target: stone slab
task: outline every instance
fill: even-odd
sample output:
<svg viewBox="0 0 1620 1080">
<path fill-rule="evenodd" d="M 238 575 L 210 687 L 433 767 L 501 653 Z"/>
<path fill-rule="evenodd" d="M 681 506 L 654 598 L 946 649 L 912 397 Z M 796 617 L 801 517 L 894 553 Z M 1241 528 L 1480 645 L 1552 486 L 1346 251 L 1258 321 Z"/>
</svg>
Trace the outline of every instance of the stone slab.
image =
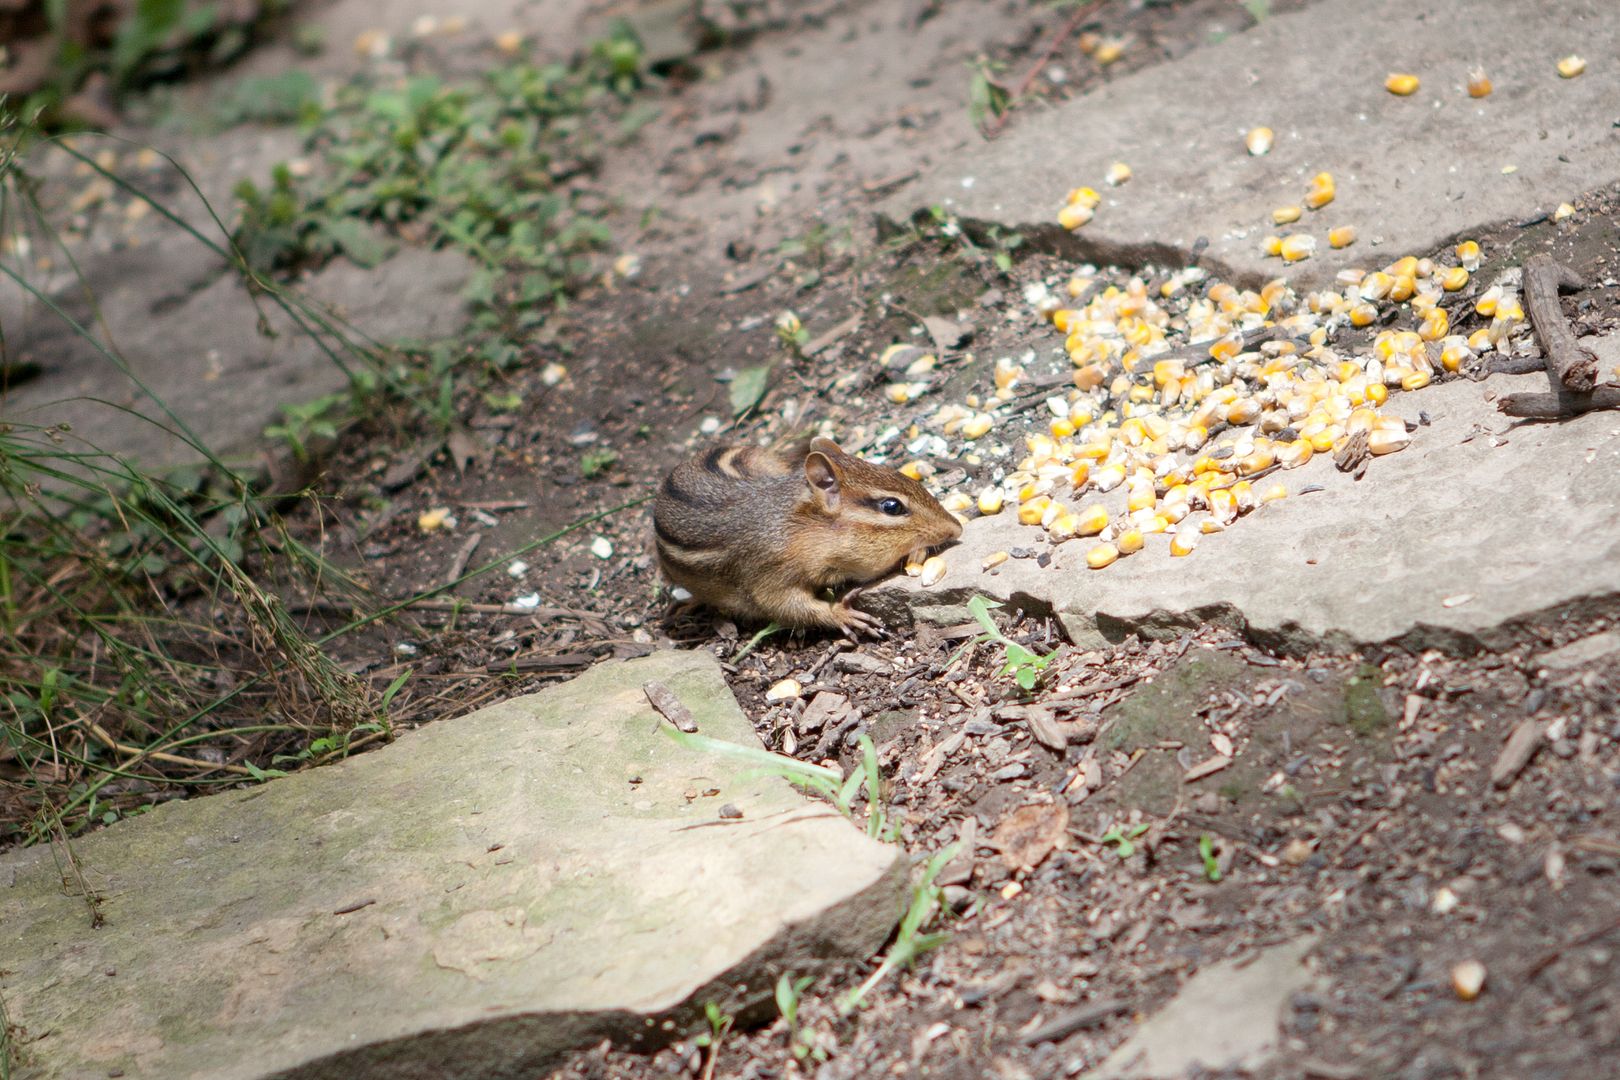
<svg viewBox="0 0 1620 1080">
<path fill-rule="evenodd" d="M 1314 975 L 1303 962 L 1313 943 L 1309 938 L 1266 949 L 1257 956 L 1228 960 L 1203 968 L 1184 985 L 1175 997 L 1134 1032 L 1091 1076 L 1099 1080 L 1170 1080 L 1206 1070 L 1222 1074 L 1230 1070 L 1255 1070 L 1273 1055 L 1279 1041 L 1279 1020 L 1292 995 L 1313 985 Z"/>
<path fill-rule="evenodd" d="M 1345 266 L 1381 265 L 1408 251 L 1421 253 L 1492 223 L 1529 217 L 1620 178 L 1620 139 L 1615 138 L 1620 23 L 1609 0 L 1440 0 L 1424 4 L 1382 1 L 1318 6 L 1266 19 L 1251 31 L 1124 77 L 1045 111 L 1032 107 L 1015 115 L 1005 135 L 952 158 L 884 203 L 882 213 L 897 220 L 940 204 L 969 222 L 1012 228 L 1074 256 L 1103 263 L 1183 265 L 1199 240 L 1209 241 L 1202 264 L 1233 280 L 1255 282 L 1280 275 L 1282 263 L 1259 252 L 1261 237 L 1278 231 L 1269 214 L 1277 206 L 1299 204 L 1314 173 L 1330 171 L 1337 180 L 1337 200 L 1292 228 L 1318 237 L 1319 254 L 1289 271 L 1298 282 L 1324 279 Z M 1105 197 L 1092 222 L 1071 236 L 1054 223 L 1066 191 L 1077 185 L 1093 186 Z M 1276 132 L 1274 149 L 1265 157 L 1249 157 L 1242 140 L 1247 129 L 1264 124 Z M 1415 72 L 1423 84 L 1413 97 L 1397 98 L 1382 88 L 1390 71 Z M 1469 69 L 1483 63 L 1495 84 L 1494 94 L 1476 101 L 1463 92 Z M 1355 224 L 1362 239 L 1339 253 L 1327 249 L 1326 230 L 1340 224 Z M 1554 62 L 1574 51 L 1590 60 L 1586 75 L 1559 79 Z M 1117 189 L 1104 185 L 1105 170 L 1116 159 L 1130 163 L 1135 176 Z"/>
<path fill-rule="evenodd" d="M 57 852 L 42 847 L 0 857 L 0 983 L 27 1080 L 79 1078 L 481 1078 L 531 1077 L 554 1054 L 587 1040 L 672 1037 L 710 999 L 731 1011 L 770 998 L 778 970 L 809 971 L 829 957 L 865 957 L 880 946 L 904 908 L 905 860 L 776 777 L 746 777 L 730 759 L 683 749 L 663 734 L 639 687 L 651 678 L 670 685 L 709 736 L 759 746 L 708 653 L 665 652 L 596 668 L 567 685 L 427 726 L 374 753 L 253 788 L 167 805 L 74 842 L 75 860 L 100 901 L 104 925 L 92 930 L 86 902 L 63 886 Z M 743 816 L 721 819 L 724 803 Z"/>
<path fill-rule="evenodd" d="M 1556 424 L 1510 424 L 1485 395 L 1547 389 L 1544 374 L 1518 377 L 1494 376 L 1485 385 L 1456 380 L 1392 398 L 1383 411 L 1414 420 L 1429 415 L 1406 450 L 1373 460 L 1361 482 L 1335 470 L 1328 455 L 1318 455 L 1302 468 L 1272 475 L 1292 492 L 1317 483 L 1324 490 L 1265 504 L 1223 533 L 1204 536 L 1191 556 L 1172 558 L 1165 535 L 1149 536 L 1146 549 L 1095 572 L 1084 563 L 1091 541 L 1075 540 L 1047 549 L 1041 529 L 1022 526 L 1008 513 L 969 522 L 959 546 L 945 553 L 949 571 L 938 585 L 924 590 L 912 579 L 898 579 L 865 594 L 874 607 L 907 605 L 917 618 L 954 624 L 968 618 L 964 605 L 975 593 L 1058 615 L 1073 641 L 1091 647 L 1135 633 L 1165 637 L 1208 623 L 1226 624 L 1264 645 L 1292 652 L 1390 642 L 1460 651 L 1509 645 L 1523 623 L 1548 615 L 1610 609 L 1620 595 L 1620 418 L 1597 412 Z M 1052 554 L 1049 567 L 1032 558 L 1008 560 L 990 574 L 980 569 L 985 555 L 1022 546 Z M 1124 491 L 1104 496 L 1112 514 L 1123 511 Z"/>
</svg>

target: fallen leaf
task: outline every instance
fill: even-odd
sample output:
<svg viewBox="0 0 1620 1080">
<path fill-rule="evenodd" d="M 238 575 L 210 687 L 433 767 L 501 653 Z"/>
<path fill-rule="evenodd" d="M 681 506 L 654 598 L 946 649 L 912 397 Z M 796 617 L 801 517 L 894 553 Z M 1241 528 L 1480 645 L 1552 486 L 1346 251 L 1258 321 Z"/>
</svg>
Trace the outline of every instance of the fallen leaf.
<svg viewBox="0 0 1620 1080">
<path fill-rule="evenodd" d="M 738 372 L 731 382 L 729 390 L 730 403 L 734 414 L 739 416 L 747 412 L 759 403 L 766 391 L 771 370 L 771 365 L 767 364 L 743 369 Z"/>
<path fill-rule="evenodd" d="M 1023 806 L 1003 818 L 991 835 L 990 841 L 1000 852 L 1003 861 L 1010 871 L 1033 869 L 1041 864 L 1052 851 L 1066 843 L 1069 813 L 1065 803 L 1038 803 Z"/>
</svg>

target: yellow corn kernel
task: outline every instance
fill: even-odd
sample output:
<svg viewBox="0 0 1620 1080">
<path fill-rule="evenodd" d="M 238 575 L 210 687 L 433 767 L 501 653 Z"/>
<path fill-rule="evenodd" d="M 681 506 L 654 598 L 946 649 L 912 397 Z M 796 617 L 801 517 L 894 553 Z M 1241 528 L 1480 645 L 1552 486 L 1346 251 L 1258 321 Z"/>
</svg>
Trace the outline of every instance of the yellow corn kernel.
<svg viewBox="0 0 1620 1080">
<path fill-rule="evenodd" d="M 1412 436 L 1403 429 L 1399 431 L 1381 428 L 1370 433 L 1368 437 L 1368 450 L 1374 455 L 1382 455 L 1399 451 L 1409 445 Z"/>
<path fill-rule="evenodd" d="M 1423 371 L 1415 370 L 1402 377 L 1401 384 L 1403 390 L 1414 391 L 1429 385 L 1431 378 L 1430 373 Z"/>
<path fill-rule="evenodd" d="M 1004 503 L 1004 495 L 1000 488 L 992 486 L 984 489 L 979 495 L 977 501 L 977 508 L 982 515 L 993 515 L 998 513 L 1002 510 Z"/>
<path fill-rule="evenodd" d="M 1296 468 L 1307 463 L 1315 453 L 1310 442 L 1303 437 L 1292 442 L 1284 444 L 1277 449 L 1277 460 L 1284 469 Z"/>
<path fill-rule="evenodd" d="M 1411 275 L 1396 275 L 1389 294 L 1389 298 L 1398 302 L 1407 300 L 1416 292 L 1416 277 Z"/>
<path fill-rule="evenodd" d="M 1237 426 L 1251 423 L 1258 418 L 1261 412 L 1261 406 L 1257 401 L 1251 398 L 1237 400 L 1229 406 L 1226 418 L 1228 423 Z"/>
<path fill-rule="evenodd" d="M 1481 248 L 1477 242 L 1472 240 L 1460 242 L 1454 249 L 1455 254 L 1463 268 L 1471 273 L 1478 270 L 1481 259 Z"/>
<path fill-rule="evenodd" d="M 982 571 L 987 572 L 1004 563 L 1011 557 L 1007 551 L 997 551 L 985 556 L 981 563 L 981 567 Z"/>
<path fill-rule="evenodd" d="M 1246 481 L 1239 481 L 1232 486 L 1231 493 L 1236 506 L 1240 512 L 1247 512 L 1255 508 L 1258 504 L 1258 498 L 1254 491 L 1250 482 Z"/>
<path fill-rule="evenodd" d="M 1116 539 L 1114 546 L 1119 554 L 1124 555 L 1132 554 L 1142 549 L 1144 545 L 1144 538 L 1141 531 L 1133 529 L 1123 533 Z"/>
<path fill-rule="evenodd" d="M 1503 295 L 1503 291 L 1500 285 L 1493 285 L 1484 291 L 1475 301 L 1474 308 L 1477 314 L 1487 317 L 1494 316 Z"/>
<path fill-rule="evenodd" d="M 1401 73 L 1392 73 L 1387 77 L 1384 85 L 1387 91 L 1397 96 L 1408 96 L 1416 92 L 1420 85 L 1420 79 L 1416 75 Z"/>
<path fill-rule="evenodd" d="M 1444 308 L 1434 307 L 1426 314 L 1418 332 L 1420 338 L 1426 342 L 1438 341 L 1445 337 L 1449 334 L 1449 318 Z"/>
<path fill-rule="evenodd" d="M 1105 508 L 1100 505 L 1093 505 L 1079 511 L 1077 515 L 1076 535 L 1085 536 L 1097 535 L 1107 528 L 1109 521 L 1109 516 Z"/>
<path fill-rule="evenodd" d="M 1045 525 L 1048 533 L 1054 540 L 1063 540 L 1071 538 L 1077 535 L 1079 520 L 1074 513 L 1065 510 L 1053 516 Z"/>
<path fill-rule="evenodd" d="M 1195 525 L 1191 522 L 1186 522 L 1176 529 L 1171 538 L 1170 545 L 1170 552 L 1172 556 L 1181 557 L 1188 555 L 1196 548 L 1200 533 Z"/>
<path fill-rule="evenodd" d="M 1273 210 L 1271 216 L 1274 223 L 1279 225 L 1290 224 L 1299 220 L 1303 213 L 1301 206 L 1294 205 L 1279 207 Z"/>
<path fill-rule="evenodd" d="M 1342 249 L 1354 243 L 1357 237 L 1357 232 L 1354 226 L 1347 225 L 1331 229 L 1328 233 L 1328 241 L 1331 248 Z"/>
<path fill-rule="evenodd" d="M 1260 246 L 1263 254 L 1272 257 L 1281 256 L 1283 238 L 1275 235 L 1268 235 L 1262 239 Z"/>
<path fill-rule="evenodd" d="M 1094 389 L 1101 385 L 1106 373 L 1102 366 L 1094 363 L 1088 363 L 1077 368 L 1072 379 L 1077 389 L 1086 390 Z"/>
<path fill-rule="evenodd" d="M 1111 437 L 1106 435 L 1096 437 L 1095 441 L 1089 442 L 1079 447 L 1075 452 L 1076 457 L 1092 461 L 1100 461 L 1109 457 L 1112 452 Z"/>
<path fill-rule="evenodd" d="M 1314 433 L 1310 438 L 1310 445 L 1315 452 L 1324 453 L 1331 451 L 1339 433 L 1336 425 L 1330 425 Z"/>
<path fill-rule="evenodd" d="M 1268 443 L 1263 446 L 1259 446 L 1251 453 L 1238 462 L 1237 470 L 1240 475 L 1252 475 L 1271 467 L 1276 461 L 1276 454 L 1273 447 Z"/>
<path fill-rule="evenodd" d="M 1230 524 L 1238 516 L 1238 509 L 1236 499 L 1232 491 L 1228 489 L 1221 489 L 1210 492 L 1210 509 L 1216 520 L 1223 524 Z"/>
<path fill-rule="evenodd" d="M 1117 560 L 1120 554 L 1119 549 L 1112 543 L 1103 543 L 1095 546 L 1087 552 L 1086 558 L 1087 566 L 1094 570 L 1104 568 Z"/>
<path fill-rule="evenodd" d="M 1279 250 L 1279 254 L 1285 262 L 1295 262 L 1310 258 L 1315 249 L 1316 242 L 1314 237 L 1304 234 L 1291 234 L 1282 240 Z"/>
<path fill-rule="evenodd" d="M 1468 347 L 1476 353 L 1490 350 L 1494 345 L 1490 337 L 1490 331 L 1488 327 L 1483 327 L 1470 334 L 1467 340 Z"/>
<path fill-rule="evenodd" d="M 1132 171 L 1129 165 L 1123 162 L 1116 161 L 1109 166 L 1105 176 L 1105 181 L 1111 186 L 1118 186 L 1128 181 L 1132 175 Z"/>
<path fill-rule="evenodd" d="M 1385 268 L 1395 278 L 1406 276 L 1416 277 L 1417 273 L 1419 260 L 1414 256 L 1408 255 L 1400 258 Z"/>
<path fill-rule="evenodd" d="M 1021 504 L 1018 510 L 1018 518 L 1021 524 L 1028 525 L 1037 525 L 1042 522 L 1042 518 L 1046 510 L 1051 504 L 1051 499 L 1047 496 L 1041 495 Z"/>
<path fill-rule="evenodd" d="M 1059 211 L 1057 221 L 1066 230 L 1073 231 L 1086 225 L 1095 216 L 1092 208 L 1078 204 L 1067 204 Z"/>
<path fill-rule="evenodd" d="M 1117 39 L 1105 39 L 1098 44 L 1091 54 L 1093 59 L 1101 66 L 1107 66 L 1115 62 L 1122 56 L 1125 44 Z"/>
<path fill-rule="evenodd" d="M 1460 266 L 1447 268 L 1442 271 L 1439 278 L 1440 283 L 1443 289 L 1448 292 L 1455 292 L 1465 287 L 1470 279 L 1469 271 Z"/>
<path fill-rule="evenodd" d="M 1274 132 L 1268 127 L 1261 126 L 1249 130 L 1245 137 L 1246 149 L 1251 156 L 1262 156 L 1268 153 L 1274 142 Z"/>
<path fill-rule="evenodd" d="M 1238 354 L 1242 347 L 1242 335 L 1233 333 L 1226 335 L 1212 343 L 1208 350 L 1210 357 L 1221 362 L 1229 361 Z"/>
<path fill-rule="evenodd" d="M 1208 438 L 1207 427 L 1201 424 L 1195 423 L 1188 426 L 1182 437 L 1181 444 L 1182 448 L 1190 452 L 1195 452 L 1204 446 Z"/>
<path fill-rule="evenodd" d="M 1280 500 L 1287 497 L 1287 488 L 1279 481 L 1266 488 L 1259 496 L 1259 502 L 1263 504 Z"/>
<path fill-rule="evenodd" d="M 1388 399 L 1388 387 L 1381 381 L 1370 381 L 1366 388 L 1365 401 L 1375 405 L 1383 405 Z"/>
<path fill-rule="evenodd" d="M 1376 300 L 1387 298 L 1394 284 L 1394 279 L 1392 275 L 1384 271 L 1375 271 L 1365 276 L 1359 286 L 1359 293 L 1367 299 Z"/>
<path fill-rule="evenodd" d="M 927 463 L 917 460 L 913 460 L 902 465 L 898 471 L 904 475 L 914 480 L 921 481 L 928 475 L 932 474 L 934 470 Z"/>
<path fill-rule="evenodd" d="M 1049 425 L 1049 430 L 1055 438 L 1070 438 L 1077 432 L 1074 422 L 1065 416 L 1064 418 L 1054 418 Z"/>
<path fill-rule="evenodd" d="M 1553 220 L 1557 222 L 1565 220 L 1575 214 L 1576 208 L 1568 202 L 1560 203 L 1555 210 L 1553 216 Z"/>
<path fill-rule="evenodd" d="M 1582 74 L 1586 66 L 1585 60 L 1577 55 L 1571 55 L 1560 59 L 1557 63 L 1556 68 L 1560 77 L 1567 79 L 1574 78 Z"/>
<path fill-rule="evenodd" d="M 1207 518 L 1202 520 L 1199 524 L 1201 534 L 1211 534 L 1221 532 L 1226 528 L 1226 523 L 1214 518 Z"/>
<path fill-rule="evenodd" d="M 1303 201 L 1307 207 L 1313 210 L 1319 209 L 1334 200 L 1336 192 L 1336 187 L 1334 179 L 1330 173 L 1320 172 L 1313 177 L 1310 187 Z"/>
<path fill-rule="evenodd" d="M 1075 464 L 1070 475 L 1071 486 L 1077 491 L 1083 489 L 1089 480 L 1091 465 L 1090 460 L 1081 460 Z"/>
<path fill-rule="evenodd" d="M 993 423 L 992 418 L 986 413 L 977 413 L 963 422 L 960 432 L 964 439 L 971 441 L 980 438 L 989 432 Z"/>
<path fill-rule="evenodd" d="M 1072 189 L 1066 196 L 1066 205 L 1074 205 L 1083 206 L 1089 209 L 1093 209 L 1100 205 L 1101 197 L 1095 190 L 1089 187 L 1082 186 Z"/>
<path fill-rule="evenodd" d="M 1471 353 L 1465 341 L 1459 337 L 1454 336 L 1447 339 L 1442 347 L 1440 359 L 1443 369 L 1449 372 L 1457 372 L 1465 361 L 1471 358 Z"/>
<path fill-rule="evenodd" d="M 1107 465 L 1097 470 L 1093 475 L 1092 482 L 1098 492 L 1107 492 L 1119 486 L 1125 480 L 1125 470 L 1123 466 L 1117 465 Z"/>
<path fill-rule="evenodd" d="M 1482 98 L 1489 95 L 1493 88 L 1492 83 L 1482 68 L 1474 68 L 1469 75 L 1467 85 L 1467 92 L 1471 98 Z"/>
<path fill-rule="evenodd" d="M 1352 325 L 1358 327 L 1364 327 L 1370 325 L 1378 319 L 1378 312 L 1376 306 L 1370 303 L 1362 303 L 1353 307 L 1349 313 L 1349 319 Z"/>
<path fill-rule="evenodd" d="M 1151 482 L 1144 485 L 1133 482 L 1129 490 L 1127 498 L 1127 509 L 1131 512 L 1156 507 L 1157 497 Z"/>
</svg>

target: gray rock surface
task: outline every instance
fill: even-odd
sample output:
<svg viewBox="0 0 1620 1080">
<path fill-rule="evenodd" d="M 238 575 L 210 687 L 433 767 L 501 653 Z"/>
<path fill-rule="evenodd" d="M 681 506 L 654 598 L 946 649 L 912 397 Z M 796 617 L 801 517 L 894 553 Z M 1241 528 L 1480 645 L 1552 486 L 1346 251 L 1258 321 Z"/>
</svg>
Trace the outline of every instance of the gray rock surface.
<svg viewBox="0 0 1620 1080">
<path fill-rule="evenodd" d="M 1313 942 L 1305 939 L 1270 948 L 1256 956 L 1224 961 L 1200 969 L 1171 1000 L 1122 1043 L 1093 1076 L 1098 1080 L 1172 1080 L 1197 1067 L 1215 1072 L 1256 1068 L 1272 1055 L 1279 1039 L 1279 1016 L 1293 994 L 1309 987 L 1315 978 L 1303 962 Z"/>
<path fill-rule="evenodd" d="M 1611 603 L 1620 593 L 1620 532 L 1615 526 L 1620 497 L 1620 425 L 1613 414 L 1593 413 L 1558 424 L 1511 424 L 1486 399 L 1486 394 L 1547 389 L 1545 375 L 1493 378 L 1486 385 L 1456 380 L 1392 398 L 1385 411 L 1415 420 L 1421 410 L 1431 417 L 1404 451 L 1373 460 L 1361 482 L 1335 470 L 1327 454 L 1298 469 L 1273 475 L 1293 492 L 1317 483 L 1325 490 L 1264 505 L 1224 533 L 1204 536 L 1191 556 L 1171 558 L 1166 535 L 1150 536 L 1147 548 L 1097 572 L 1087 568 L 1084 556 L 1093 541 L 1077 539 L 1048 550 L 1042 530 L 1019 525 L 1009 512 L 969 523 L 959 546 L 946 553 L 949 571 L 939 585 L 923 591 L 913 579 L 897 579 L 865 594 L 872 605 L 907 603 L 926 621 L 963 622 L 966 601 L 976 593 L 1056 613 L 1075 642 L 1090 646 L 1135 632 L 1167 636 L 1209 622 L 1231 625 L 1262 643 L 1290 651 L 1400 641 L 1409 645 L 1465 650 L 1515 641 L 1516 627 L 1532 618 Z M 980 570 L 984 556 L 1022 546 L 1052 553 L 1051 564 L 1043 569 L 1034 558 L 1009 560 L 991 574 Z"/>
<path fill-rule="evenodd" d="M 1441 0 L 1423 5 L 1380 0 L 1307 9 L 1266 19 L 1256 28 L 1177 60 L 1145 69 L 1043 112 L 1032 108 L 1014 118 L 1006 134 L 949 160 L 883 204 L 886 215 L 901 220 L 930 205 L 942 205 L 971 222 L 998 223 L 1099 262 L 1182 262 L 1201 237 L 1209 241 L 1203 264 L 1251 282 L 1280 275 L 1283 263 L 1259 253 L 1262 236 L 1293 230 L 1316 235 L 1319 253 L 1292 271 L 1299 279 L 1326 278 L 1344 266 L 1381 265 L 1406 252 L 1420 253 L 1486 224 L 1530 216 L 1620 177 L 1620 141 L 1614 137 L 1616 86 L 1611 58 L 1620 54 L 1620 25 L 1608 0 Z M 1300 203 L 1311 177 L 1321 170 L 1336 177 L 1337 200 L 1286 229 L 1271 223 L 1273 208 Z M 1069 237 L 1055 222 L 1066 191 L 1089 184 L 1105 195 L 1093 221 Z M 1275 147 L 1263 158 L 1247 154 L 1243 133 L 1262 124 L 1275 130 Z M 1382 84 L 1392 70 L 1418 74 L 1423 85 L 1412 97 L 1395 97 Z M 1463 91 L 1470 68 L 1484 63 L 1496 91 L 1474 100 Z M 1591 59 L 1590 71 L 1569 81 L 1556 75 L 1555 61 L 1573 51 Z M 1355 224 L 1360 242 L 1337 253 L 1326 247 L 1327 228 Z M 1104 185 L 1105 170 L 1116 159 L 1129 163 L 1135 176 L 1117 189 Z"/>
<path fill-rule="evenodd" d="M 92 930 L 89 904 L 63 883 L 60 854 L 41 847 L 0 858 L 0 985 L 24 1062 L 20 1077 L 302 1078 L 529 1077 L 553 1054 L 587 1040 L 669 1037 L 710 999 L 731 1010 L 770 998 L 777 971 L 809 971 L 827 957 L 864 956 L 879 947 L 901 913 L 907 877 L 902 856 L 775 778 L 745 778 L 732 760 L 682 749 L 663 734 L 639 687 L 658 678 L 684 700 L 705 734 L 754 747 L 759 743 L 706 652 L 664 652 L 636 661 L 603 665 L 563 686 L 423 728 L 374 753 L 254 788 L 165 806 L 74 842 L 72 852 L 105 924 Z M 741 819 L 721 819 L 722 804 L 741 810 Z"/>
</svg>

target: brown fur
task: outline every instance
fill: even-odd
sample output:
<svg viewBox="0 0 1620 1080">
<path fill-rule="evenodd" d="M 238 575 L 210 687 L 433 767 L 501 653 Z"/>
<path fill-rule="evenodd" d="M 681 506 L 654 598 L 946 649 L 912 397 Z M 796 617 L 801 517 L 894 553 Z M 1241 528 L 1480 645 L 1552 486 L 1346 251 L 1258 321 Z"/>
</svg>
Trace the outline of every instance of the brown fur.
<svg viewBox="0 0 1620 1080">
<path fill-rule="evenodd" d="M 717 447 L 675 468 L 662 484 L 653 509 L 659 562 L 666 579 L 691 593 L 695 601 L 737 617 L 794 627 L 823 626 L 850 632 L 875 629 L 876 620 L 846 603 L 827 601 L 822 593 L 866 585 L 896 570 L 908 554 L 955 540 L 961 525 L 917 482 L 896 471 L 846 454 L 831 440 L 820 438 L 771 450 L 748 447 Z M 876 505 L 885 498 L 897 498 L 909 511 L 900 517 L 886 514 Z"/>
</svg>

